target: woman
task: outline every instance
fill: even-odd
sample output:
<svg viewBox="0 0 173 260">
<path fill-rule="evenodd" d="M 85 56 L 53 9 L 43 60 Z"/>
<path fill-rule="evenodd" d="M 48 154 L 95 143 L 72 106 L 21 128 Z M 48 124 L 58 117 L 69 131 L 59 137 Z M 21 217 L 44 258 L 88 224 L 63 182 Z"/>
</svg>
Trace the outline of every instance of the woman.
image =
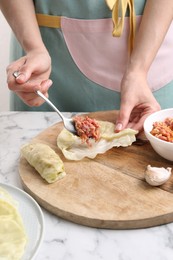
<svg viewBox="0 0 173 260">
<path fill-rule="evenodd" d="M 88 111 L 121 109 L 116 123 L 116 131 L 129 127 L 140 130 L 146 117 L 155 111 L 172 105 L 173 87 L 173 75 L 171 71 L 173 48 L 171 47 L 173 40 L 170 36 L 172 32 L 173 0 L 133 0 L 124 0 L 120 1 L 112 0 L 86 1 L 82 0 L 52 0 L 48 1 L 36 0 L 14 0 L 0 0 L 0 7 L 24 51 L 15 43 L 12 51 L 13 61 L 7 69 L 7 78 L 9 89 L 16 93 L 11 96 L 11 110 L 50 110 L 46 104 L 39 106 L 44 102 L 33 92 L 39 88 L 47 97 L 49 89 L 49 98 L 61 111 Z M 13 74 L 16 70 L 20 74 L 16 79 Z M 118 7 L 120 11 L 119 14 L 122 18 L 119 24 L 118 15 Z M 112 12 L 113 8 L 114 29 L 112 25 Z M 135 32 L 135 16 L 136 18 L 136 35 Z M 133 47 L 133 40 L 135 33 L 135 40 Z M 40 24 L 40 32 L 37 22 Z M 131 48 L 129 52 L 128 43 Z M 112 31 L 115 36 L 112 38 Z M 130 34 L 129 42 L 127 38 Z M 124 19 L 123 14 L 127 15 Z M 37 20 L 35 14 L 37 12 Z"/>
</svg>

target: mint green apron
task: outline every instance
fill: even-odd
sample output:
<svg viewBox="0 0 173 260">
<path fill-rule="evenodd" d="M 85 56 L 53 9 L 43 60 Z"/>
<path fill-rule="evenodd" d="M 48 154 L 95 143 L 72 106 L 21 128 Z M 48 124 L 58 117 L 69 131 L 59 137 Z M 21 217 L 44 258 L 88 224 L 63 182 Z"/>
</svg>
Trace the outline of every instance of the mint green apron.
<svg viewBox="0 0 173 260">
<path fill-rule="evenodd" d="M 52 72 L 50 77 L 53 81 L 53 85 L 49 90 L 49 99 L 62 111 L 88 112 L 93 111 L 119 109 L 120 103 L 120 83 L 127 60 L 128 52 L 127 33 L 128 35 L 128 12 L 123 36 L 119 38 L 111 37 L 112 26 L 111 13 L 104 0 L 79 0 L 52 0 L 48 1 L 36 0 L 34 1 L 36 13 L 62 16 L 62 29 L 40 27 L 43 40 L 52 58 Z M 159 70 L 164 71 L 158 65 L 163 56 L 162 54 L 167 45 L 167 40 L 165 46 L 163 46 L 163 50 L 156 60 L 156 64 L 151 69 L 149 82 L 156 98 L 163 108 L 171 107 L 173 94 L 173 75 L 166 75 L 166 78 L 159 78 L 160 75 Z M 26 105 L 13 93 L 11 95 L 11 110 L 20 111 L 53 111 L 46 103 L 39 107 L 30 107 Z M 11 49 L 11 56 L 13 60 L 17 59 L 24 54 L 17 41 L 13 38 Z M 138 23 L 140 23 L 141 16 L 145 5 L 145 0 L 135 0 L 135 7 Z M 152 74 L 157 75 L 153 80 Z"/>
</svg>

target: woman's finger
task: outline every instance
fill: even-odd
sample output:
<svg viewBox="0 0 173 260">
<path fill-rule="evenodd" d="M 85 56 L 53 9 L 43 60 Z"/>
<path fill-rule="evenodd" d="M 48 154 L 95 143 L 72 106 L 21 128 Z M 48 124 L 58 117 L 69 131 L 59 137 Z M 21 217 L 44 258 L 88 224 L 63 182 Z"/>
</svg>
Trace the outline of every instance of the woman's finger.
<svg viewBox="0 0 173 260">
<path fill-rule="evenodd" d="M 16 93 L 23 101 L 23 102 L 29 106 L 38 106 L 42 105 L 45 101 L 41 98 L 35 93 L 18 92 L 17 92 Z M 48 93 L 46 92 L 42 93 L 47 97 L 48 97 Z"/>
</svg>

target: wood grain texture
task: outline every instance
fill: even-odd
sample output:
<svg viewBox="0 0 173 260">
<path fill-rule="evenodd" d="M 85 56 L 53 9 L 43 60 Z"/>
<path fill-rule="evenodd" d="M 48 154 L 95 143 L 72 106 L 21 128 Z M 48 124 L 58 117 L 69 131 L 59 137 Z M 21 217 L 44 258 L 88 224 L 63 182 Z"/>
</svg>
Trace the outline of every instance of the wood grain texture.
<svg viewBox="0 0 173 260">
<path fill-rule="evenodd" d="M 143 145 L 134 144 L 126 148 L 114 148 L 92 160 L 87 158 L 80 161 L 70 161 L 66 160 L 56 145 L 56 140 L 59 133 L 63 127 L 62 123 L 57 123 L 42 132 L 31 141 L 46 143 L 58 153 L 64 163 L 67 176 L 60 180 L 52 184 L 46 183 L 40 176 L 27 162 L 22 156 L 19 165 L 19 171 L 24 189 L 36 199 L 39 204 L 55 215 L 76 223 L 92 227 L 116 229 L 128 229 L 148 227 L 169 223 L 173 221 L 173 177 L 164 185 L 157 187 L 152 187 L 145 182 L 144 175 L 147 165 L 162 167 L 172 167 L 172 163 L 162 158 L 154 152 L 152 148 L 148 142 L 144 142 Z M 90 116 L 100 120 L 105 120 L 115 122 L 117 111 L 108 111 L 104 112 L 99 112 L 91 113 Z"/>
</svg>

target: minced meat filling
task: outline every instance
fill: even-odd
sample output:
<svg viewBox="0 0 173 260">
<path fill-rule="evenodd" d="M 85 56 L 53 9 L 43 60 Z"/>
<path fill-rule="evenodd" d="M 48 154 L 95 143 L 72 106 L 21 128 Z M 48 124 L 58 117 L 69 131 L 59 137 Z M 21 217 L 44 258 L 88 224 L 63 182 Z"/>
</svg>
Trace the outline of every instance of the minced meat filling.
<svg viewBox="0 0 173 260">
<path fill-rule="evenodd" d="M 158 121 L 153 123 L 153 127 L 151 132 L 150 133 L 156 137 L 162 140 L 173 143 L 173 118 L 167 118 L 162 122 Z"/>
<path fill-rule="evenodd" d="M 88 143 L 86 144 L 90 144 L 89 141 L 90 138 L 95 139 L 96 142 L 99 139 L 100 135 L 100 127 L 98 123 L 95 119 L 93 119 L 87 116 L 83 117 L 81 116 L 76 116 L 75 118 L 74 116 L 75 129 L 76 127 L 77 135 L 83 140 L 81 141 Z"/>
</svg>

